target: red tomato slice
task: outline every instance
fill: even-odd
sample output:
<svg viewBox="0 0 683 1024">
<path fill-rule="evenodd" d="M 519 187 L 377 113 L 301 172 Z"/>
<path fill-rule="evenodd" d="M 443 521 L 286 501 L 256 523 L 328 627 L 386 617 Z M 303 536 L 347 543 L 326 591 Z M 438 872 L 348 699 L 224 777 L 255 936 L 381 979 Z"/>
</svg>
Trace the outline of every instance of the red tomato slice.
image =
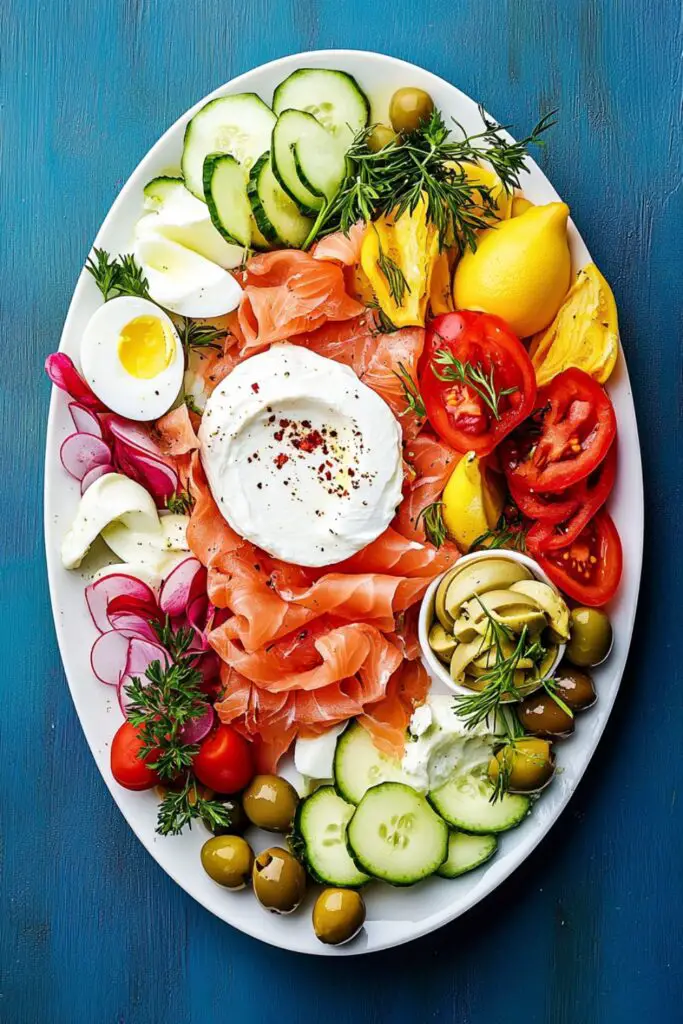
<svg viewBox="0 0 683 1024">
<path fill-rule="evenodd" d="M 546 519 L 534 524 L 527 535 L 527 546 L 531 552 L 545 552 L 556 551 L 566 547 L 576 539 L 595 514 L 604 504 L 612 491 L 616 475 L 617 455 L 616 439 L 603 462 L 584 480 L 570 489 L 576 500 L 576 508 L 567 520 L 560 523 Z M 558 508 L 563 502 L 557 501 Z"/>
<path fill-rule="evenodd" d="M 428 326 L 424 351 L 420 366 L 419 388 L 430 423 L 444 441 L 460 452 L 475 451 L 480 457 L 489 454 L 497 444 L 533 411 L 536 393 L 535 374 L 529 357 L 523 345 L 500 318 L 479 312 L 460 311 L 436 317 Z M 455 365 L 448 357 L 484 376 L 483 381 L 476 385 L 467 373 L 465 381 L 441 378 L 454 373 Z M 491 386 L 497 399 L 496 412 L 481 394 L 490 393 Z"/>
<path fill-rule="evenodd" d="M 623 560 L 621 542 L 615 526 L 607 512 L 601 509 L 575 539 L 563 549 L 545 553 L 538 552 L 535 556 L 539 564 L 557 586 L 569 596 L 581 604 L 593 607 L 606 604 L 615 594 L 621 577 Z"/>
<path fill-rule="evenodd" d="M 589 476 L 605 457 L 616 434 L 616 419 L 612 403 L 603 388 L 582 370 L 571 368 L 562 372 L 538 392 L 534 415 L 504 447 L 503 461 L 507 477 L 525 490 L 553 494 L 561 492 Z"/>
<path fill-rule="evenodd" d="M 118 729 L 111 744 L 110 759 L 112 774 L 117 783 L 127 789 L 138 791 L 151 788 L 159 782 L 159 778 L 156 772 L 149 768 L 147 762 L 155 762 L 157 755 L 152 751 L 144 760 L 140 756 L 140 752 L 144 745 L 137 727 L 126 720 Z"/>
<path fill-rule="evenodd" d="M 220 724 L 202 742 L 193 762 L 193 771 L 198 780 L 211 789 L 222 794 L 233 794 L 246 787 L 254 775 L 254 765 L 251 745 L 231 726 Z"/>
<path fill-rule="evenodd" d="M 508 480 L 508 487 L 512 498 L 520 512 L 529 519 L 542 521 L 542 525 L 558 523 L 566 520 L 576 512 L 579 506 L 579 499 L 574 493 L 574 489 L 570 489 L 567 495 L 538 494 L 521 486 L 512 474 Z"/>
</svg>

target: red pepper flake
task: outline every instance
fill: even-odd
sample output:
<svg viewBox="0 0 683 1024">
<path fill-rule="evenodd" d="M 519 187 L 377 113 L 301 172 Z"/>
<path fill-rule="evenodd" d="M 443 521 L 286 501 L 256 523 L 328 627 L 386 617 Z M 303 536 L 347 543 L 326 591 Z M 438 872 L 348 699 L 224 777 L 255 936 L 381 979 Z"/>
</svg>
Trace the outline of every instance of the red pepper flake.
<svg viewBox="0 0 683 1024">
<path fill-rule="evenodd" d="M 274 439 L 279 442 L 283 440 L 284 433 L 283 429 L 278 431 L 274 432 Z"/>
<path fill-rule="evenodd" d="M 292 442 L 294 447 L 307 453 L 311 453 L 317 449 L 323 442 L 323 438 L 319 431 L 315 430 L 311 430 L 310 432 L 301 438 L 295 438 Z"/>
<path fill-rule="evenodd" d="M 273 461 L 277 468 L 280 469 L 289 461 L 289 456 L 283 453 L 279 453 Z"/>
<path fill-rule="evenodd" d="M 258 393 L 260 389 L 259 385 L 256 381 L 251 384 L 251 388 L 254 393 Z"/>
</svg>

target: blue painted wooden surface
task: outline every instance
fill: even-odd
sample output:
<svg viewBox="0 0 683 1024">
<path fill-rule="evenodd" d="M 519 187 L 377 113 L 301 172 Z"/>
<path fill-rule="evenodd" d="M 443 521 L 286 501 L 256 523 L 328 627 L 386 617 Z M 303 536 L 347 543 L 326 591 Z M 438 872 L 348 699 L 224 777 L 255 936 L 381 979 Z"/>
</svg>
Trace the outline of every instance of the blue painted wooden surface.
<svg viewBox="0 0 683 1024">
<path fill-rule="evenodd" d="M 680 660 L 681 346 L 681 28 L 676 0 L 440 0 L 373 5 L 357 0 L 4 0 L 0 6 L 0 167 L 1 409 L 3 667 L 0 734 L 2 872 L 0 1019 L 14 1024 L 103 1022 L 236 1021 L 436 1021 L 478 1024 L 614 1024 L 651 1019 L 668 1024 L 683 1020 L 680 753 L 683 724 Z M 623 691 L 601 748 L 568 812 L 524 867 L 490 899 L 461 921 L 411 946 L 356 961 L 309 960 L 259 945 L 212 918 L 163 875 L 125 826 L 91 761 L 63 679 L 48 603 L 41 539 L 43 439 L 49 388 L 40 371 L 45 355 L 56 347 L 75 279 L 97 228 L 131 169 L 164 129 L 203 94 L 255 64 L 289 52 L 327 46 L 372 48 L 422 63 L 478 98 L 497 116 L 523 128 L 551 106 L 561 110 L 545 160 L 551 179 L 568 202 L 593 255 L 615 288 L 640 423 L 647 494 L 646 566 L 635 638 Z"/>
</svg>

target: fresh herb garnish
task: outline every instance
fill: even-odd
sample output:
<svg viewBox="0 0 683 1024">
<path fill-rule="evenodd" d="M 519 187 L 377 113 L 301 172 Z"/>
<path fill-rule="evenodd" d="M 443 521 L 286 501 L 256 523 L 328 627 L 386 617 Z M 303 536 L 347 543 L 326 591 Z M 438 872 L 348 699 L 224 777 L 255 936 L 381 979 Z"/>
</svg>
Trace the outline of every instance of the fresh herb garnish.
<svg viewBox="0 0 683 1024">
<path fill-rule="evenodd" d="M 186 393 L 183 398 L 184 403 L 189 411 L 199 416 L 203 416 L 203 410 L 195 403 L 194 396 L 190 393 Z"/>
<path fill-rule="evenodd" d="M 220 342 L 227 337 L 227 331 L 217 328 L 210 324 L 203 323 L 186 317 L 178 317 L 178 330 L 185 352 L 197 348 L 210 348 L 222 352 L 223 346 Z"/>
<path fill-rule="evenodd" d="M 449 349 L 439 349 L 435 352 L 431 365 L 432 371 L 439 380 L 445 382 L 459 382 L 464 384 L 477 394 L 488 408 L 496 421 L 500 420 L 499 402 L 501 398 L 517 391 L 517 387 L 513 386 L 496 390 L 494 378 L 494 367 L 492 366 L 487 376 L 481 363 L 474 365 L 469 362 L 464 363 L 455 357 Z"/>
<path fill-rule="evenodd" d="M 376 325 L 376 333 L 390 334 L 395 332 L 399 329 L 390 319 L 382 309 L 376 299 L 374 299 L 367 303 L 367 307 L 374 312 Z"/>
<path fill-rule="evenodd" d="M 175 492 L 166 499 L 166 507 L 171 513 L 180 514 L 190 514 L 194 505 L 194 501 L 188 490 L 183 490 Z"/>
<path fill-rule="evenodd" d="M 159 806 L 156 832 L 162 835 L 178 835 L 186 825 L 191 825 L 193 820 L 200 819 L 210 830 L 217 826 L 228 828 L 232 822 L 229 808 L 223 803 L 205 797 L 200 786 L 192 775 L 188 775 L 182 790 L 167 790 Z"/>
<path fill-rule="evenodd" d="M 425 534 L 428 540 L 432 542 L 436 548 L 440 548 L 444 544 L 447 539 L 447 532 L 442 513 L 443 501 L 437 501 L 426 506 L 420 511 L 415 522 L 417 527 L 421 521 L 422 522 Z"/>
<path fill-rule="evenodd" d="M 102 249 L 93 248 L 94 260 L 91 256 L 86 263 L 86 269 L 91 274 L 103 296 L 105 302 L 114 297 L 125 295 L 149 298 L 148 284 L 143 272 L 131 254 L 125 254 L 111 258 L 108 252 Z"/>
<path fill-rule="evenodd" d="M 380 271 L 386 279 L 391 297 L 396 306 L 401 306 L 406 290 L 409 295 L 411 291 L 406 278 L 402 270 L 398 265 L 382 248 L 377 229 L 375 228 L 378 244 L 378 255 L 377 264 Z"/>
<path fill-rule="evenodd" d="M 456 121 L 463 138 L 454 139 L 440 112 L 436 110 L 413 132 L 374 153 L 367 143 L 376 125 L 371 125 L 357 134 L 346 156 L 346 174 L 337 193 L 321 209 L 303 248 L 308 248 L 317 237 L 338 230 L 347 232 L 358 219 L 368 222 L 378 215 L 392 213 L 396 220 L 406 211 L 413 212 L 424 196 L 427 206 L 427 219 L 437 227 L 441 249 L 450 244 L 476 249 L 476 231 L 489 227 L 497 211 L 492 189 L 469 179 L 462 165 L 483 160 L 497 173 L 507 193 L 519 186 L 529 145 L 542 145 L 542 134 L 552 126 L 554 112 L 542 118 L 527 138 L 513 143 L 504 136 L 505 129 L 489 119 L 480 107 L 484 129 L 470 136 Z"/>
<path fill-rule="evenodd" d="M 418 417 L 423 418 L 426 416 L 426 410 L 420 393 L 417 384 L 403 363 L 398 362 L 398 371 L 392 371 L 402 385 L 403 395 L 407 405 L 407 409 L 415 413 Z"/>
<path fill-rule="evenodd" d="M 469 550 L 472 551 L 484 548 L 491 550 L 504 548 L 518 551 L 522 553 L 526 552 L 526 541 L 528 530 L 521 521 L 508 521 L 505 515 L 501 515 L 494 529 L 486 531 L 477 537 L 472 543 Z"/>
</svg>

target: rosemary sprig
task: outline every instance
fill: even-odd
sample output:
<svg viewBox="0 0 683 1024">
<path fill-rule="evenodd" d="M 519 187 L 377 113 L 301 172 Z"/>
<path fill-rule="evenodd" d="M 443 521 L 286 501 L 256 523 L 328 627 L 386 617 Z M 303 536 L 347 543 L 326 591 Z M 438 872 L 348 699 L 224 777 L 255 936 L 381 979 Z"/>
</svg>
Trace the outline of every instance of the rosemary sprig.
<svg viewBox="0 0 683 1024">
<path fill-rule="evenodd" d="M 391 297 L 396 306 L 401 306 L 406 290 L 409 295 L 411 291 L 406 278 L 402 270 L 398 265 L 389 255 L 384 252 L 379 239 L 379 234 L 375 227 L 378 243 L 378 257 L 377 264 L 381 273 L 386 279 Z"/>
<path fill-rule="evenodd" d="M 499 407 L 500 399 L 517 391 L 517 387 L 513 386 L 497 390 L 495 385 L 494 376 L 495 371 L 492 365 L 488 376 L 480 362 L 475 365 L 469 362 L 464 363 L 455 357 L 449 349 L 439 349 L 435 352 L 431 365 L 433 374 L 442 382 L 459 382 L 464 384 L 477 394 L 489 409 L 495 420 L 499 421 L 501 417 Z"/>
<path fill-rule="evenodd" d="M 192 775 L 188 775 L 181 790 L 167 790 L 159 805 L 156 832 L 164 836 L 180 834 L 184 827 L 191 824 L 193 820 L 200 819 L 210 829 L 217 826 L 229 827 L 231 823 L 230 810 L 224 803 L 206 798 L 197 782 Z"/>
<path fill-rule="evenodd" d="M 374 299 L 367 303 L 367 308 L 373 310 L 375 316 L 376 326 L 376 333 L 390 334 L 395 333 L 398 329 L 382 309 L 377 300 Z"/>
<path fill-rule="evenodd" d="M 212 325 L 196 321 L 186 317 L 178 317 L 178 324 L 179 335 L 185 351 L 196 348 L 207 348 L 222 351 L 223 347 L 221 343 L 227 336 L 228 332 Z"/>
<path fill-rule="evenodd" d="M 497 212 L 491 189 L 471 181 L 463 168 L 463 164 L 484 160 L 497 174 L 508 193 L 518 186 L 529 146 L 543 143 L 541 136 L 552 126 L 554 112 L 541 119 L 529 136 L 514 144 L 505 137 L 505 129 L 492 122 L 480 107 L 483 131 L 469 135 L 455 122 L 463 137 L 454 139 L 441 113 L 436 110 L 413 132 L 375 152 L 367 144 L 375 126 L 371 125 L 357 134 L 347 154 L 345 176 L 336 195 L 323 206 L 303 247 L 308 248 L 317 237 L 338 230 L 348 232 L 356 220 L 370 221 L 378 215 L 392 213 L 396 220 L 406 211 L 413 211 L 423 197 L 427 205 L 427 219 L 437 227 L 441 248 L 454 242 L 462 248 L 476 248 L 478 229 L 490 227 L 491 216 Z"/>
<path fill-rule="evenodd" d="M 407 407 L 406 411 L 411 411 L 421 418 L 426 417 L 426 410 L 417 384 L 403 363 L 399 361 L 398 366 L 398 371 L 392 371 L 401 384 Z"/>
<path fill-rule="evenodd" d="M 143 272 L 131 254 L 125 254 L 111 258 L 108 252 L 102 249 L 93 248 L 94 260 L 91 256 L 86 263 L 86 269 L 90 273 L 103 296 L 105 302 L 114 297 L 125 295 L 129 295 L 149 298 L 148 284 Z"/>
<path fill-rule="evenodd" d="M 188 490 L 183 490 L 175 492 L 166 499 L 166 507 L 171 513 L 180 514 L 190 514 L 194 506 L 194 500 Z"/>
<path fill-rule="evenodd" d="M 427 538 L 436 548 L 440 548 L 447 540 L 447 532 L 442 513 L 443 501 L 437 501 L 426 506 L 420 511 L 415 521 L 417 526 L 422 522 L 425 534 Z"/>
</svg>

